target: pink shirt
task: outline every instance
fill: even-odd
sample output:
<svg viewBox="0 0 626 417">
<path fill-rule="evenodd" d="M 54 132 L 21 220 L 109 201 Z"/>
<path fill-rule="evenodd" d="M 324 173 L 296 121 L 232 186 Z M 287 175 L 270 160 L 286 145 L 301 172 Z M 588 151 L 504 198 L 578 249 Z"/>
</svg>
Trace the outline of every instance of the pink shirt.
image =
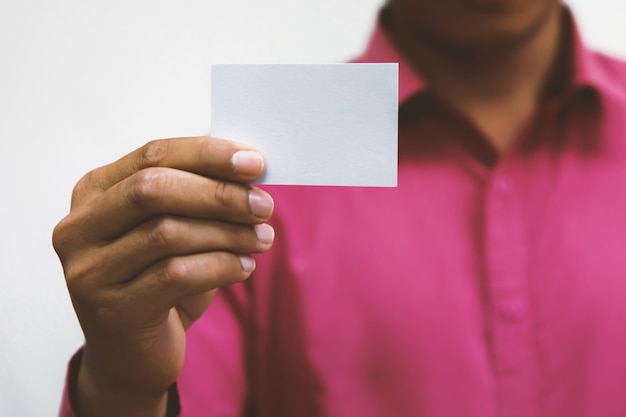
<svg viewBox="0 0 626 417">
<path fill-rule="evenodd" d="M 479 131 L 466 118 L 435 97 L 398 54 L 379 26 L 360 62 L 400 62 L 400 141 L 398 188 L 267 187 L 274 197 L 277 212 L 272 221 L 277 233 L 273 250 L 257 258 L 259 264 L 252 280 L 221 291 L 205 315 L 189 330 L 187 359 L 178 383 L 182 417 L 254 415 L 260 417 L 350 416 L 489 417 L 626 417 L 626 65 L 584 48 L 574 27 L 571 32 L 573 78 L 557 94 L 549 95 L 511 149 L 499 157 Z M 72 415 L 66 398 L 61 415 Z"/>
</svg>

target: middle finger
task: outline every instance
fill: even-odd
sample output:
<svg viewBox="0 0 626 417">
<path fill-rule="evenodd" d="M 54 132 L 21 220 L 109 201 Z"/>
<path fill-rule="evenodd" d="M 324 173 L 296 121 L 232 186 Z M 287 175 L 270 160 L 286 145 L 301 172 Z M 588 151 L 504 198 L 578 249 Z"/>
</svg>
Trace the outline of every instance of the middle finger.
<svg viewBox="0 0 626 417">
<path fill-rule="evenodd" d="M 274 237 L 274 229 L 269 224 L 258 224 L 253 226 L 194 219 L 165 216 L 153 219 L 137 227 L 118 239 L 103 247 L 98 248 L 100 261 L 97 269 L 102 283 L 116 283 L 129 281 L 159 261 L 174 256 L 181 256 L 216 251 L 223 251 L 246 254 L 263 252 L 271 247 Z M 94 253 L 87 255 L 94 259 Z"/>
<path fill-rule="evenodd" d="M 211 179 L 196 174 L 169 168 L 150 168 L 141 171 L 113 186 L 89 204 L 89 212 L 84 233 L 87 240 L 106 240 L 119 236 L 148 219 L 161 215 L 168 215 L 217 220 L 236 223 L 253 224 L 262 223 L 269 218 L 273 210 L 273 202 L 269 194 L 257 188 L 242 184 Z"/>
</svg>

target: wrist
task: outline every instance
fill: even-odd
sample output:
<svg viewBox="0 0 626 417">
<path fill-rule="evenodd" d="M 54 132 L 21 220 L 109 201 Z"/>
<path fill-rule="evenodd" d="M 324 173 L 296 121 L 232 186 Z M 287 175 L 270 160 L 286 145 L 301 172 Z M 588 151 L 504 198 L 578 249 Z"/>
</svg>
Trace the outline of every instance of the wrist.
<svg viewBox="0 0 626 417">
<path fill-rule="evenodd" d="M 115 416 L 120 417 L 165 417 L 168 403 L 168 391 L 156 392 L 143 392 L 126 387 L 123 380 L 119 384 L 113 383 L 98 375 L 93 368 L 87 365 L 83 356 L 78 373 L 76 392 L 75 405 L 78 416 L 85 417 Z"/>
</svg>

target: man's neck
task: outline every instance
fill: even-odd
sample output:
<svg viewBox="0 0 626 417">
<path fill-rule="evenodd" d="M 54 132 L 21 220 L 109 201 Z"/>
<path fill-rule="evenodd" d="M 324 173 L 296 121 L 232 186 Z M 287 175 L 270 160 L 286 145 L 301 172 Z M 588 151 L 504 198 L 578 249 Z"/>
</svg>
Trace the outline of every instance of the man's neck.
<svg viewBox="0 0 626 417">
<path fill-rule="evenodd" d="M 561 9 L 555 9 L 527 37 L 509 45 L 479 46 L 462 50 L 435 44 L 422 40 L 392 17 L 390 33 L 397 46 L 422 77 L 436 93 L 466 114 L 500 151 L 506 149 L 518 133 L 521 127 L 534 112 L 558 52 L 561 29 Z"/>
</svg>

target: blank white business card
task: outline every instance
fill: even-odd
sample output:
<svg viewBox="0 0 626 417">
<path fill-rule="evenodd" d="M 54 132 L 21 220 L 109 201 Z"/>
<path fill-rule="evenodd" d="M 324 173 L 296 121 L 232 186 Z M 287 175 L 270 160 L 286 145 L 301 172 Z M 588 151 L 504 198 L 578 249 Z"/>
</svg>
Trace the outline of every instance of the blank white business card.
<svg viewBox="0 0 626 417">
<path fill-rule="evenodd" d="M 244 143 L 256 148 L 264 155 L 266 162 L 266 173 L 257 183 L 268 184 L 303 185 L 362 186 L 392 187 L 397 185 L 398 137 L 398 64 L 220 64 L 212 66 L 211 95 L 211 135 Z"/>
</svg>

